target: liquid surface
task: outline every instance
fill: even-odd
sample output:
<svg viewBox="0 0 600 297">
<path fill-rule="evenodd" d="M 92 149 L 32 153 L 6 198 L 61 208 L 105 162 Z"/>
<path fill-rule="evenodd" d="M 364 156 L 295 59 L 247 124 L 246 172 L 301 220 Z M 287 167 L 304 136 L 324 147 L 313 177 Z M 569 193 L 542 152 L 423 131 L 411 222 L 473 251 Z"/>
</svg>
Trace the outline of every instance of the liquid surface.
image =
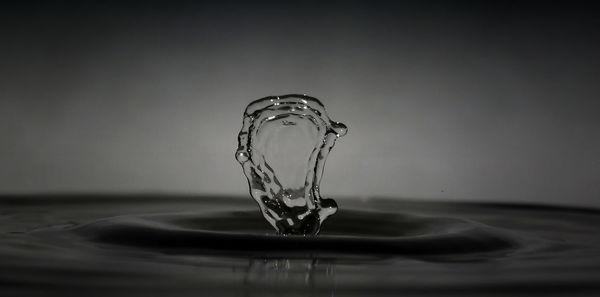
<svg viewBox="0 0 600 297">
<path fill-rule="evenodd" d="M 337 206 L 334 200 L 321 198 L 319 187 L 326 159 L 337 138 L 344 136 L 348 130 L 344 124 L 330 120 L 324 106 L 318 99 L 304 95 L 291 95 L 265 97 L 249 104 L 244 113 L 243 126 L 239 134 L 236 158 L 241 165 L 248 180 L 251 195 L 258 204 L 265 219 L 281 234 L 316 235 L 325 219 L 337 211 Z"/>
<path fill-rule="evenodd" d="M 344 210 L 326 224 L 318 237 L 278 236 L 259 214 L 251 200 L 245 198 L 174 196 L 121 196 L 84 195 L 80 196 L 29 196 L 0 198 L 0 291 L 2 296 L 597 296 L 600 291 L 600 210 L 523 205 L 423 202 L 377 199 L 339 200 Z"/>
</svg>

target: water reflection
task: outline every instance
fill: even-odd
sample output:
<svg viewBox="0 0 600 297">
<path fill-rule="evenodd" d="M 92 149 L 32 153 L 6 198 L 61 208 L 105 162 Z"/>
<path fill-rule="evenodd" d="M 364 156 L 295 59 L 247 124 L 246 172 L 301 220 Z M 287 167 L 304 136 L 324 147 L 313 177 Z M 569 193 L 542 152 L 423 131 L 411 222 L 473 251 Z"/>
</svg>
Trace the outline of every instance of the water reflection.
<svg viewBox="0 0 600 297">
<path fill-rule="evenodd" d="M 290 259 L 286 258 L 276 259 L 258 259 L 254 258 L 249 260 L 248 268 L 245 276 L 243 280 L 244 296 L 281 296 L 285 293 L 288 297 L 290 292 L 294 292 L 292 296 L 335 296 L 335 265 L 331 260 L 317 259 Z"/>
</svg>

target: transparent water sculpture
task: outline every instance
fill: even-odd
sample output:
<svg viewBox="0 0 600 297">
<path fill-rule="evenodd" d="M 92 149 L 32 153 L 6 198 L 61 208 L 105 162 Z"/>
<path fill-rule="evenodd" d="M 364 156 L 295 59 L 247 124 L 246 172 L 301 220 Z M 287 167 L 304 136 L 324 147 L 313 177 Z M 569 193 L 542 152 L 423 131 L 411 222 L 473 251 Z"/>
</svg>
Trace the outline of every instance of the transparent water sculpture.
<svg viewBox="0 0 600 297">
<path fill-rule="evenodd" d="M 243 125 L 238 137 L 238 148 L 236 152 L 236 159 L 242 166 L 244 173 L 248 180 L 251 196 L 256 200 L 264 217 L 281 235 L 316 235 L 325 219 L 337 212 L 337 203 L 332 199 L 321 198 L 319 188 L 326 159 L 337 139 L 347 134 L 347 128 L 344 124 L 330 120 L 323 105 L 318 99 L 304 95 L 291 94 L 280 96 L 270 96 L 251 102 L 247 107 L 244 114 Z"/>
</svg>

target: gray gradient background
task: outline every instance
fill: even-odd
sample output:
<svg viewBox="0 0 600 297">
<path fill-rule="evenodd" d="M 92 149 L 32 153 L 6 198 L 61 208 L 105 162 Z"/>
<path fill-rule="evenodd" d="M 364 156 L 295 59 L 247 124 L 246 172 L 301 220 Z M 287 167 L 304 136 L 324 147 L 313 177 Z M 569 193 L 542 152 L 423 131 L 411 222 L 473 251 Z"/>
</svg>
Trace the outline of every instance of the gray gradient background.
<svg viewBox="0 0 600 297">
<path fill-rule="evenodd" d="M 600 73 L 599 10 L 587 2 L 412 1 L 408 2 L 361 2 L 235 4 L 118 2 L 78 4 L 67 2 L 5 6 L 1 11 L 0 48 L 0 193 L 79 192 L 161 192 L 247 195 L 247 182 L 233 156 L 243 110 L 250 101 L 270 94 L 305 93 L 322 99 L 333 119 L 346 123 L 351 131 L 339 141 L 329 157 L 322 186 L 323 196 L 383 196 L 421 199 L 532 202 L 600 206 Z"/>
</svg>

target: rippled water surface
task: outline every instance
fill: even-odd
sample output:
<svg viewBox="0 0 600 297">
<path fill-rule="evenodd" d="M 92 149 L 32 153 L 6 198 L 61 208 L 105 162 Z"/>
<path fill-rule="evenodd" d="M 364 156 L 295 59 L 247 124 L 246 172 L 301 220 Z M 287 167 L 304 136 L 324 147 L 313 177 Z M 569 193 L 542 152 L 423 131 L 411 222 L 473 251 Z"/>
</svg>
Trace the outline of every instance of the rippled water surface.
<svg viewBox="0 0 600 297">
<path fill-rule="evenodd" d="M 127 196 L 111 195 L 4 196 L 0 198 L 0 296 L 533 296 L 600 296 L 600 210 L 527 205 L 421 202 L 410 200 L 363 199 L 339 199 L 340 212 L 325 225 L 318 237 L 278 236 L 247 198 L 150 195 Z"/>
</svg>

